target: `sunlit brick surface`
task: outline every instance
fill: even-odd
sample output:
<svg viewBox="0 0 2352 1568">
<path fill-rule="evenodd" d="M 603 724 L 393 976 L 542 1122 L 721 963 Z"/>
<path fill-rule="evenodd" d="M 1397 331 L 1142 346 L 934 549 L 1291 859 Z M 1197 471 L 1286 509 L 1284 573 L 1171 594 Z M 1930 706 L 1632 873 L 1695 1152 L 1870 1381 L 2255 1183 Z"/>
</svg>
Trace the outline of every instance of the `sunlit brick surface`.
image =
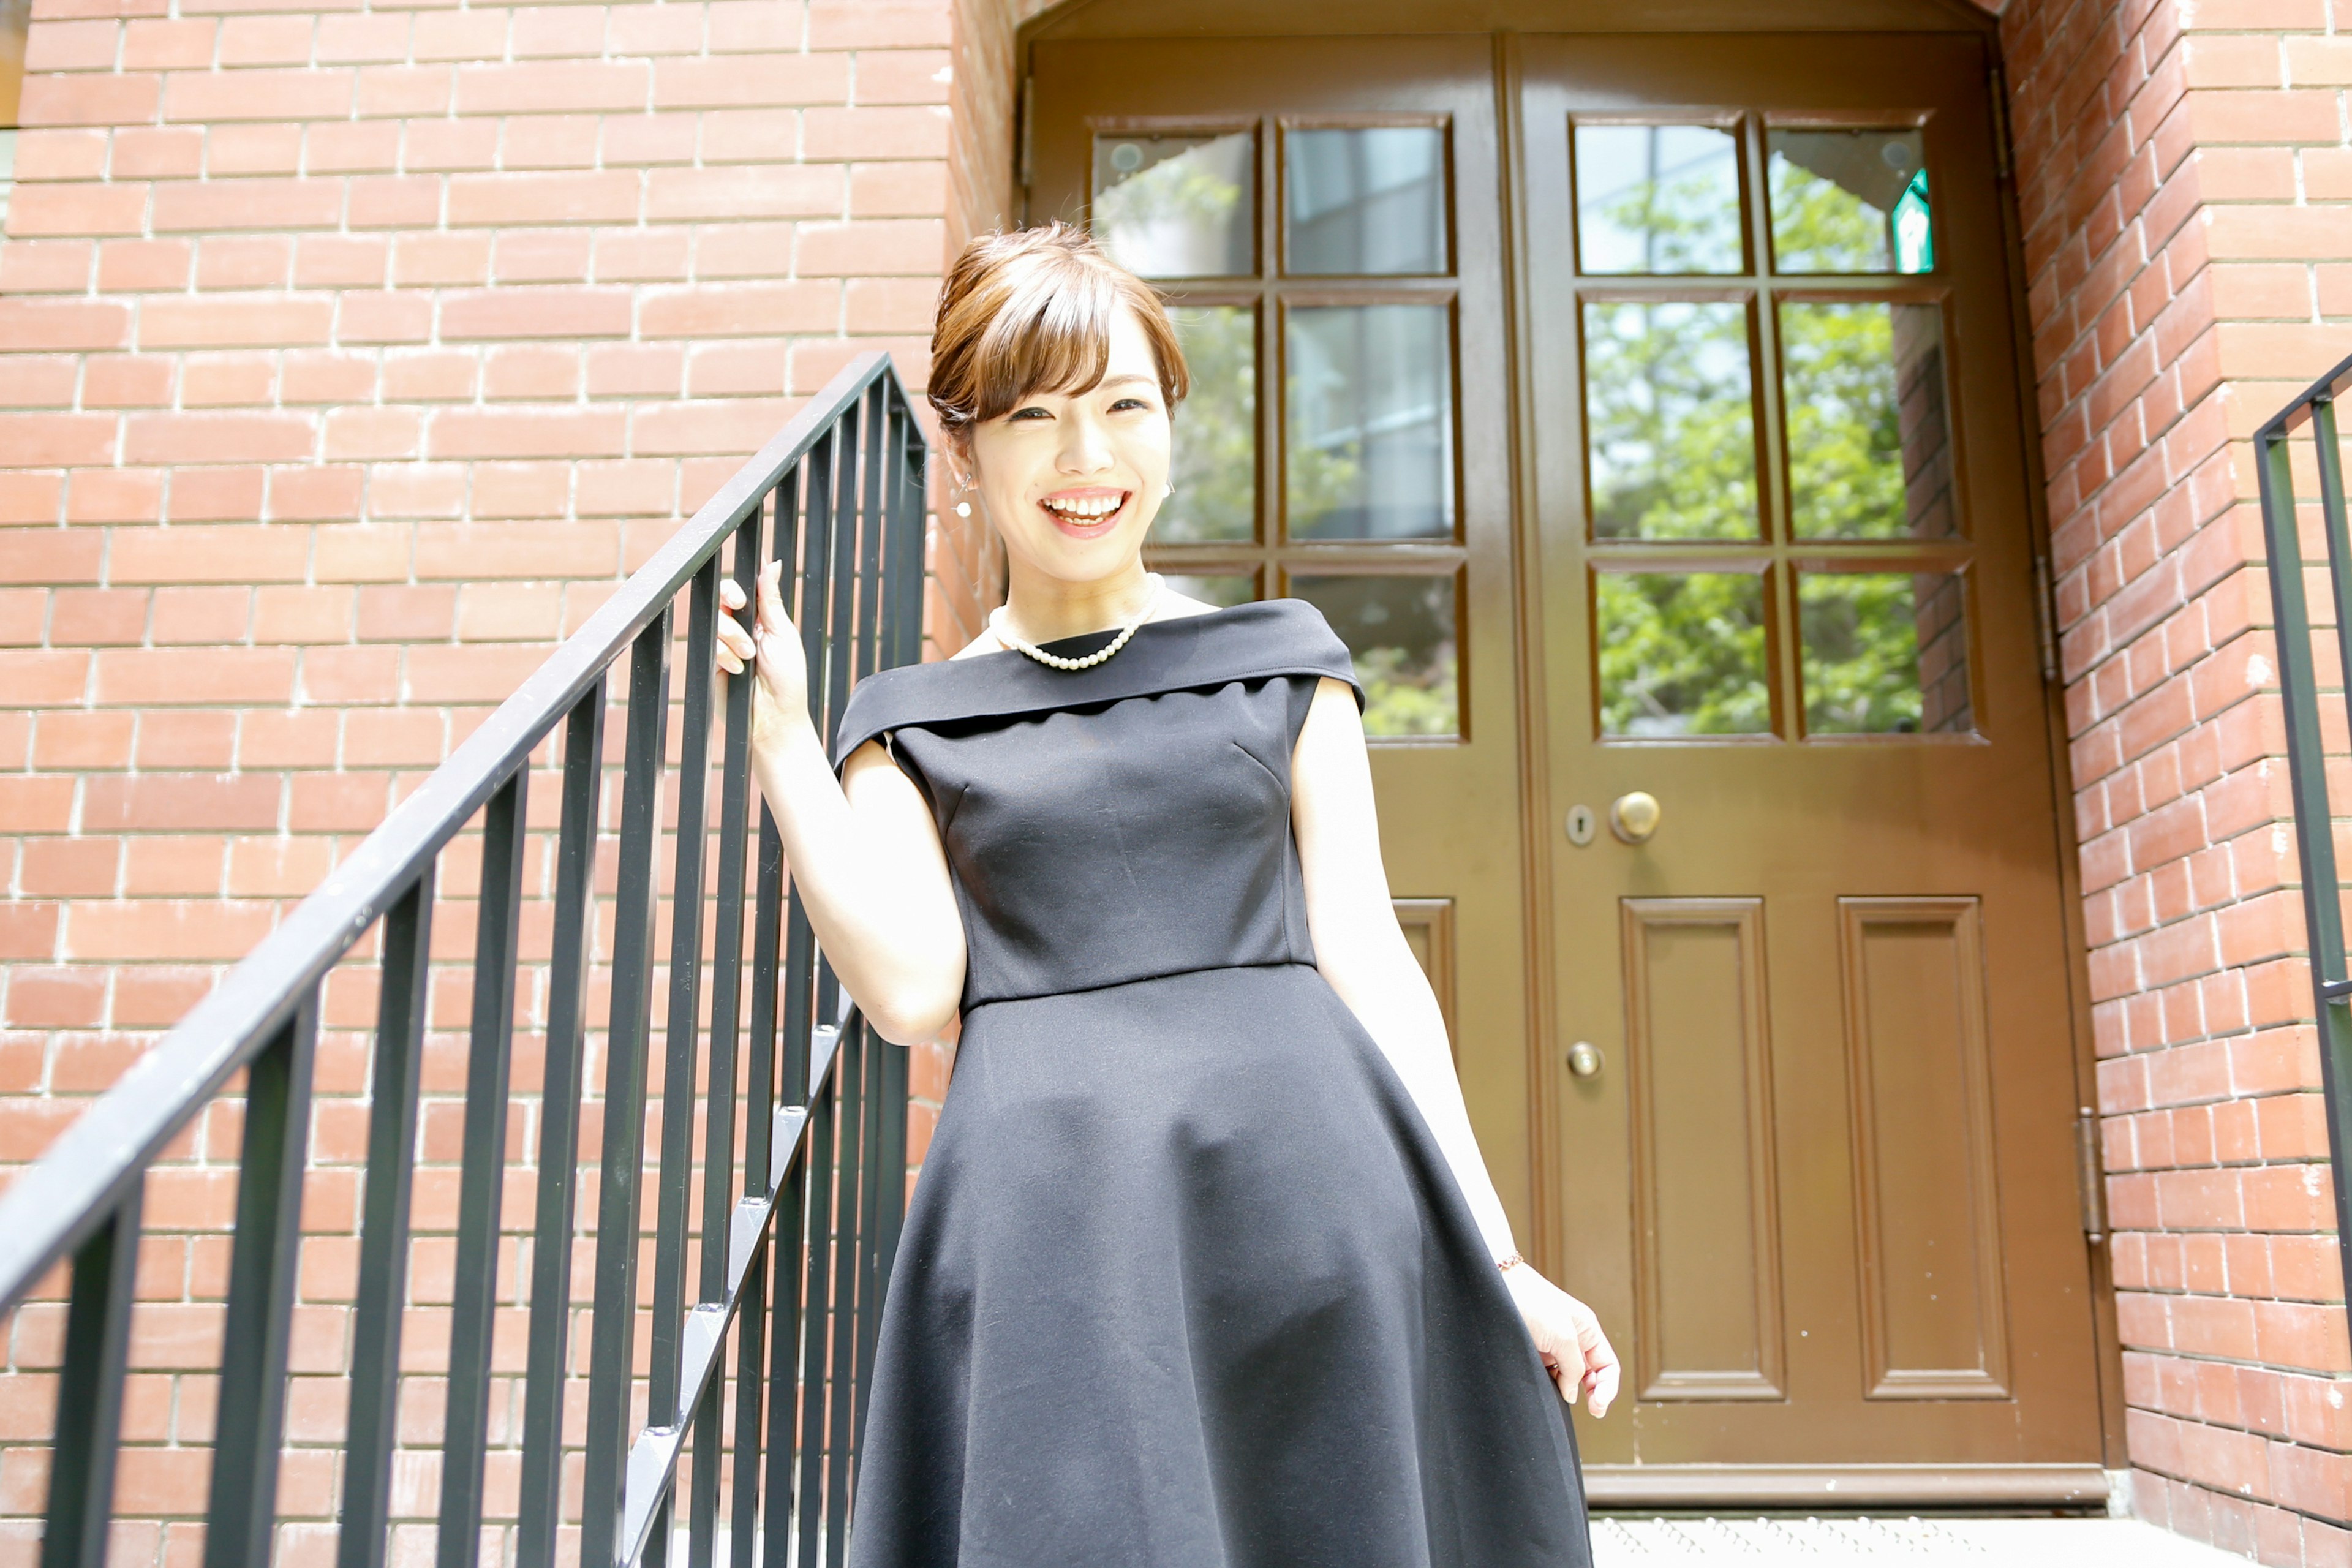
<svg viewBox="0 0 2352 1568">
<path fill-rule="evenodd" d="M 2352 1562 L 2347 1347 L 2292 834 L 2252 450 L 2245 437 L 2352 344 L 2352 301 L 2336 279 L 2352 255 L 2341 8 L 2322 0 L 2014 0 L 2004 20 L 2075 800 L 2131 1462 L 2138 1512 L 2196 1537 L 2277 1563 Z"/>
</svg>

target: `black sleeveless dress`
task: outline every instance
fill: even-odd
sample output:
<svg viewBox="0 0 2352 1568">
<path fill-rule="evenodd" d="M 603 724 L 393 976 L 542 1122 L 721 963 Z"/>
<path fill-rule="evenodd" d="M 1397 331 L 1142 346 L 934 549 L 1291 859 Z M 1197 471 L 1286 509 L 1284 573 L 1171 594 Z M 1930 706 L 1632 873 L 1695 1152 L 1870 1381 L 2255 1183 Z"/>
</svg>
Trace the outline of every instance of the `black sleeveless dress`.
<svg viewBox="0 0 2352 1568">
<path fill-rule="evenodd" d="M 1571 1426 L 1440 1150 L 1381 1050 L 1314 967 L 1289 795 L 1289 759 L 1319 677 L 1355 682 L 1348 652 L 1310 605 L 1272 600 L 1150 625 L 1104 665 L 1066 673 L 1010 652 L 886 670 L 859 683 L 839 728 L 835 762 L 879 737 L 929 801 L 949 858 L 970 951 L 961 1046 L 950 1091 L 913 1196 L 886 1304 L 858 1474 L 849 1563 L 864 1568 L 1584 1568 L 1591 1553 Z M 1099 635 L 1049 646 L 1068 657 L 1105 645 Z"/>
</svg>

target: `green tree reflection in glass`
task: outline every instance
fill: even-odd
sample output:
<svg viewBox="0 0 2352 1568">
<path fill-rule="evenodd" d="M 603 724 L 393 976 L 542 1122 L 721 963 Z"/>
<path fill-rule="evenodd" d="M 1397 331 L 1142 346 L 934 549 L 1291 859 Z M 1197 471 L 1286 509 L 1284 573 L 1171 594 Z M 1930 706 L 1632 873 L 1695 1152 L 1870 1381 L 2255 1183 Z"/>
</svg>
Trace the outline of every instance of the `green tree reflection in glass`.
<svg viewBox="0 0 2352 1568">
<path fill-rule="evenodd" d="M 1594 532 L 1601 538 L 1680 539 L 1753 538 L 1759 534 L 1752 394 L 1746 307 L 1737 302 L 1587 301 L 1585 308 L 1586 414 L 1589 435 Z"/>
<path fill-rule="evenodd" d="M 1952 499 L 1939 313 L 1934 306 L 1867 302 L 1785 301 L 1780 309 L 1793 533 L 1801 538 L 1882 539 L 1946 537 L 1958 531 Z"/>
<path fill-rule="evenodd" d="M 1292 575 L 1290 594 L 1317 605 L 1349 649 L 1366 698 L 1363 726 L 1372 738 L 1421 739 L 1451 737 L 1461 731 L 1455 615 L 1456 575 L 1335 574 Z"/>
<path fill-rule="evenodd" d="M 1958 732 L 1969 728 L 1964 660 L 1959 660 L 1959 580 L 1944 572 L 1808 572 L 1797 579 L 1797 637 L 1804 651 L 1804 727 L 1817 736 L 1906 736 L 1928 728 Z M 1948 640 L 1947 667 L 1962 672 L 1957 686 L 1940 689 L 1935 712 L 1929 712 L 1922 670 L 1924 646 L 1940 629 Z M 1940 610 L 1943 627 L 1932 626 Z"/>
<path fill-rule="evenodd" d="M 1602 573 L 1596 584 L 1601 726 L 1603 735 L 1644 738 L 1763 733 L 1771 729 L 1761 578 L 1751 573 Z"/>
<path fill-rule="evenodd" d="M 1163 500 L 1151 529 L 1154 542 L 1248 541 L 1255 537 L 1256 500 L 1255 331 L 1254 311 L 1245 307 L 1194 307 L 1171 310 L 1191 376 L 1191 392 L 1173 417 L 1172 493 Z"/>
</svg>

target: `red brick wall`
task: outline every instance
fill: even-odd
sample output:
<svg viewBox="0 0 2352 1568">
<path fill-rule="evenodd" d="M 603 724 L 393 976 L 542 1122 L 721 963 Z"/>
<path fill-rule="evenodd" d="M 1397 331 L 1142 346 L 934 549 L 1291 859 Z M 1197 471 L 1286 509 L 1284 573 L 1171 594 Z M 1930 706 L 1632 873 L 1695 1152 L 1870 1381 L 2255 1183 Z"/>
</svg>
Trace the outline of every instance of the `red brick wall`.
<svg viewBox="0 0 2352 1568">
<path fill-rule="evenodd" d="M 946 237 L 995 222 L 1003 200 L 952 203 L 949 110 L 959 60 L 998 61 L 997 100 L 1010 93 L 1010 26 L 997 0 L 635 0 L 494 6 L 442 0 L 36 0 L 15 195 L 0 254 L 0 1166 L 26 1159 L 188 1007 L 808 395 L 860 350 L 889 348 L 917 390 Z M 209 1116 L 152 1185 L 121 1503 L 123 1560 L 187 1550 L 186 1527 L 157 1523 L 201 1501 L 214 1360 L 234 1104 Z M 371 982 L 352 974 L 331 990 L 300 1331 L 287 1511 L 327 1512 L 348 1306 L 358 1125 Z M 57 1312 L 37 1306 L 5 1327 L 10 1384 L 0 1415 L 0 1539 L 22 1549 L 44 1483 L 42 1368 L 56 1355 Z M 428 1513 L 446 1243 L 420 1243 L 419 1271 L 401 1514 Z M 933 541 L 932 652 L 960 645 L 992 590 L 986 542 L 957 524 Z M 462 1038 L 436 1033 L 427 1064 L 427 1167 L 450 1160 Z M 462 847 L 446 872 L 441 950 L 463 952 L 470 877 Z M 515 1081 L 536 1087 L 539 994 L 527 981 Z M 418 1194 L 420 1228 L 446 1226 L 450 1169 L 427 1169 Z M 436 981 L 436 1029 L 463 1029 L 463 970 Z M 944 1064 L 926 1053 L 916 1084 L 935 1103 Z M 964 168 L 953 188 L 1003 190 Z M 514 1476 L 492 1462 L 493 1509 Z M 551 777 L 534 816 L 551 827 Z"/>
<path fill-rule="evenodd" d="M 2340 119 L 2352 56 L 2320 0 L 2018 0 L 2004 18 L 2079 835 L 2135 1506 L 2147 1518 L 2273 1563 L 2352 1562 L 2347 1338 L 2291 829 L 2249 433 L 2304 381 L 2351 348 L 2352 162 Z"/>
</svg>

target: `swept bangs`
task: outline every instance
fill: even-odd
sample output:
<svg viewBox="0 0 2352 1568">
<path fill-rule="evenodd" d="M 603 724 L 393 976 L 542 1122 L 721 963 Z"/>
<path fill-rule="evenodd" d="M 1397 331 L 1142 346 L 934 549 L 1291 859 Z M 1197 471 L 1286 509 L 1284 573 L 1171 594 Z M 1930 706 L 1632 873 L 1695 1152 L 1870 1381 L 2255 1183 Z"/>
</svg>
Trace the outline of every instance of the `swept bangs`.
<svg viewBox="0 0 2352 1568">
<path fill-rule="evenodd" d="M 1112 327 L 1121 309 L 1133 310 L 1152 349 L 1163 398 L 1171 411 L 1190 389 L 1188 374 L 1173 326 L 1156 290 L 1104 257 L 1085 232 L 1057 221 L 1042 228 L 982 237 L 968 244 L 948 273 L 935 327 L 928 396 L 947 433 L 960 437 L 973 425 L 1000 417 L 1037 393 L 1082 394 L 1099 385 L 1108 369 Z"/>
</svg>

